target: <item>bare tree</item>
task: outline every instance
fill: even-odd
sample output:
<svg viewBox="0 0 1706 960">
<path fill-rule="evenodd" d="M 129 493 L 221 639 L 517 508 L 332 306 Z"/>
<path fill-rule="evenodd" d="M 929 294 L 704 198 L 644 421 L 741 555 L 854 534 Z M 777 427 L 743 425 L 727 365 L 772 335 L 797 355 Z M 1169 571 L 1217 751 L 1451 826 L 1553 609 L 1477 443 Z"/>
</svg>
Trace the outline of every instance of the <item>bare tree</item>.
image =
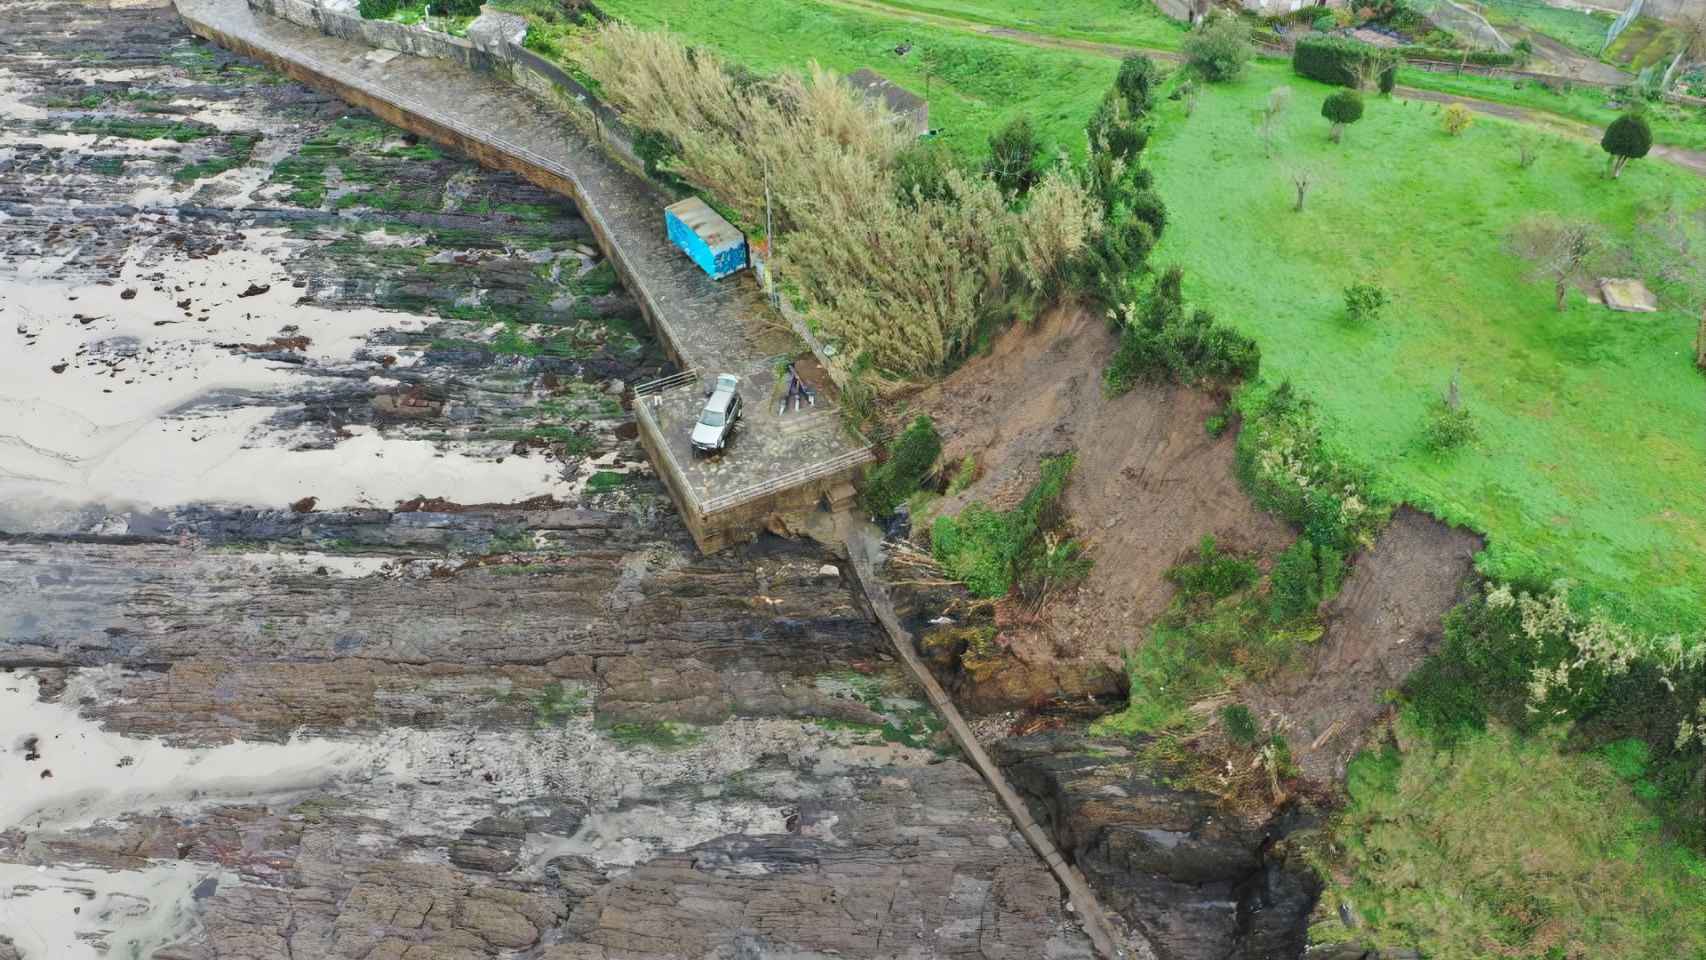
<svg viewBox="0 0 1706 960">
<path fill-rule="evenodd" d="M 1292 92 L 1290 86 L 1280 86 L 1270 90 L 1266 101 L 1259 114 L 1258 129 L 1267 156 L 1272 156 L 1279 118 L 1287 111 L 1291 100 Z"/>
<path fill-rule="evenodd" d="M 1316 176 L 1313 169 L 1303 166 L 1297 166 L 1290 169 L 1289 176 L 1295 190 L 1295 201 L 1294 212 L 1303 212 L 1307 193 L 1316 180 Z"/>
<path fill-rule="evenodd" d="M 1526 217 L 1511 232 L 1508 238 L 1509 247 L 1514 254 L 1530 262 L 1534 279 L 1550 279 L 1554 285 L 1556 310 L 1565 310 L 1567 293 L 1571 282 L 1586 281 L 1606 246 L 1605 237 L 1596 223 L 1583 219 L 1567 219 L 1550 213 Z"/>
<path fill-rule="evenodd" d="M 1660 85 L 1660 90 L 1669 90 L 1679 69 L 1692 59 L 1706 54 L 1706 8 L 1688 15 L 1675 26 L 1681 37 L 1681 45 L 1677 54 L 1663 75 Z"/>
<path fill-rule="evenodd" d="M 1638 215 L 1632 248 L 1636 266 L 1666 298 L 1684 309 L 1699 311 L 1695 348 L 1697 366 L 1706 370 L 1706 207 L 1690 210 L 1673 198 L 1663 206 L 1643 211 Z"/>
<path fill-rule="evenodd" d="M 1537 158 L 1540 141 L 1539 135 L 1532 130 L 1525 127 L 1517 133 L 1513 140 L 1518 152 L 1519 168 L 1526 169 L 1532 167 Z"/>
</svg>

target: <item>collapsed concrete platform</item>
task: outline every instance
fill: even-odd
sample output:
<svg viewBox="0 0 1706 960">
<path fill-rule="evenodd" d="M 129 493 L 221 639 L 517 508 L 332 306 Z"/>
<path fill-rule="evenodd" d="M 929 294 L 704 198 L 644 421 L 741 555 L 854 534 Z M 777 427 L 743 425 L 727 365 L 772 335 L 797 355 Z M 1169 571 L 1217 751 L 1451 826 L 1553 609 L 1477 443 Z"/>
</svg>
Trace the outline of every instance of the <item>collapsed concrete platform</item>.
<svg viewBox="0 0 1706 960">
<path fill-rule="evenodd" d="M 502 36 L 479 43 L 417 29 L 394 41 L 397 25 L 364 21 L 312 0 L 175 0 L 178 12 L 194 33 L 370 111 L 387 122 L 459 150 L 487 166 L 511 171 L 574 200 L 626 287 L 633 293 L 663 346 L 684 372 L 634 397 L 641 440 L 700 548 L 708 553 L 752 537 L 783 515 L 813 510 L 826 498 L 845 502 L 853 480 L 874 454 L 821 400 L 818 411 L 777 415 L 777 357 L 792 352 L 796 342 L 747 274 L 713 281 L 667 240 L 662 209 L 673 200 L 615 156 L 624 145 L 602 105 L 588 105 L 572 79 Z M 716 458 L 693 458 L 686 435 L 702 398 L 697 377 L 740 374 L 747 417 L 730 449 Z M 406 47 L 405 55 L 376 54 L 387 42 Z M 588 120 L 597 140 L 572 120 Z"/>
</svg>

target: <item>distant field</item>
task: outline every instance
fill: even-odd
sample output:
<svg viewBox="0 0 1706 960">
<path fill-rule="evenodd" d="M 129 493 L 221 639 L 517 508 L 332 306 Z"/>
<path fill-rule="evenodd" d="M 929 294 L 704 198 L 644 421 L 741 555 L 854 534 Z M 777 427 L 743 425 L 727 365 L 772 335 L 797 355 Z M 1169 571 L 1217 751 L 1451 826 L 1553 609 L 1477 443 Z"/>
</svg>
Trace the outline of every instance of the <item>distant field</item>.
<svg viewBox="0 0 1706 960">
<path fill-rule="evenodd" d="M 1604 45 L 1607 32 L 1614 19 L 1611 15 L 1558 8 L 1535 0 L 1487 0 L 1477 6 L 1496 28 L 1512 22 L 1550 37 L 1590 57 L 1597 57 Z"/>
<path fill-rule="evenodd" d="M 1678 49 L 1679 39 L 1677 31 L 1660 21 L 1645 17 L 1639 17 L 1626 28 L 1606 52 L 1606 59 L 1636 73 L 1648 66 L 1667 61 Z"/>
<path fill-rule="evenodd" d="M 1501 236 L 1525 213 L 1541 209 L 1585 215 L 1626 236 L 1638 203 L 1675 192 L 1699 204 L 1706 196 L 1699 179 L 1652 160 L 1634 165 L 1621 181 L 1602 180 L 1603 156 L 1594 146 L 1553 138 L 1530 171 L 1516 168 L 1511 125 L 1482 117 L 1458 140 L 1441 133 L 1434 105 L 1375 99 L 1340 147 L 1328 142 L 1318 107 L 1327 89 L 1264 63 L 1235 85 L 1207 88 L 1195 115 L 1185 118 L 1177 102 L 1166 102 L 1150 160 L 1172 216 L 1157 259 L 1186 266 L 1186 294 L 1259 339 L 1267 378 L 1291 378 L 1320 400 L 1337 442 L 1386 480 L 1389 494 L 1490 533 L 1489 574 L 1561 573 L 1630 604 L 1625 614 L 1646 627 L 1699 626 L 1706 597 L 1706 413 L 1706 385 L 1689 362 L 1695 319 L 1682 313 L 1614 314 L 1574 293 L 1566 313 L 1554 312 L 1547 286 L 1524 279 L 1525 265 L 1502 251 Z M 1477 447 L 1443 460 L 1423 451 L 1418 437 L 1426 404 L 1444 390 L 1455 369 L 1482 434 Z M 1338 321 L 1343 286 L 1362 277 L 1376 280 L 1396 298 L 1388 315 L 1372 330 L 1350 329 Z M 1270 88 L 1284 84 L 1296 93 L 1276 159 L 1264 159 L 1249 119 Z M 1289 168 L 1313 169 L 1318 180 L 1303 214 L 1292 213 Z"/>
<path fill-rule="evenodd" d="M 1045 36 L 1166 49 L 1178 49 L 1187 31 L 1184 25 L 1163 15 L 1151 0 L 979 0 L 827 0 L 838 4 L 926 16 L 939 16 L 991 26 L 1018 29 Z"/>
<path fill-rule="evenodd" d="M 833 4 L 780 0 L 601 0 L 601 6 L 639 26 L 670 29 L 692 40 L 712 46 L 737 61 L 760 70 L 803 66 L 813 60 L 844 74 L 867 66 L 929 99 L 932 123 L 948 143 L 967 155 L 983 152 L 988 135 L 1019 114 L 1028 115 L 1046 139 L 1074 154 L 1082 154 L 1085 122 L 1117 70 L 1117 61 L 1093 54 L 1038 48 L 958 30 L 902 21 Z M 897 46 L 912 44 L 905 56 L 895 53 Z M 1113 6 L 1116 0 L 1096 0 L 1099 4 Z"/>
<path fill-rule="evenodd" d="M 1517 106 L 1603 127 L 1619 116 L 1614 93 L 1605 89 L 1586 85 L 1577 86 L 1569 92 L 1556 92 L 1534 81 L 1434 73 L 1403 66 L 1397 81 L 1402 85 Z M 1706 116 L 1698 109 L 1663 103 L 1648 104 L 1648 116 L 1657 142 L 1697 150 L 1706 149 Z"/>
<path fill-rule="evenodd" d="M 1588 754 L 1564 749 L 1551 738 L 1522 739 L 1495 728 L 1449 750 L 1403 734 L 1404 755 L 1389 750 L 1365 754 L 1352 765 L 1348 786 L 1352 799 L 1334 830 L 1346 853 L 1324 895 L 1328 906 L 1356 911 L 1366 926 L 1350 931 L 1335 918 L 1311 928 L 1311 941 L 1369 943 L 1437 958 L 1572 957 L 1637 960 L 1706 957 L 1706 858 L 1666 840 L 1659 825 L 1636 798 L 1654 788 L 1646 780 L 1646 752 L 1638 741 L 1620 741 Z"/>
</svg>

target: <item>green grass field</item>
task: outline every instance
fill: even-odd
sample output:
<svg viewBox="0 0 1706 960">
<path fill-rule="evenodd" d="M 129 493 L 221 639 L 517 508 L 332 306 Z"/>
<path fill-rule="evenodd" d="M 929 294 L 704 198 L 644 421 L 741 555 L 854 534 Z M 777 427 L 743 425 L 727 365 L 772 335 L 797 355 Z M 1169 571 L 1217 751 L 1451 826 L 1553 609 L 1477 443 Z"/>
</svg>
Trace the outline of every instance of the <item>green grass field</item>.
<svg viewBox="0 0 1706 960">
<path fill-rule="evenodd" d="M 1187 31 L 1183 25 L 1162 15 L 1150 0 L 1074 0 L 1065 4 L 1056 0 L 827 0 L 839 4 L 925 18 L 942 17 L 971 24 L 1022 30 L 1042 36 L 1172 50 L 1179 48 Z"/>
<path fill-rule="evenodd" d="M 1604 45 L 1608 30 L 1614 19 L 1610 14 L 1564 9 L 1533 0 L 1487 0 L 1477 6 L 1495 27 L 1516 24 L 1550 37 L 1590 57 L 1597 57 Z"/>
<path fill-rule="evenodd" d="M 1084 151 L 1084 122 L 1117 71 L 1117 61 L 1091 54 L 1041 49 L 946 28 L 899 21 L 824 3 L 781 0 L 600 0 L 609 12 L 644 28 L 666 28 L 717 49 L 732 59 L 759 70 L 804 66 L 812 60 L 844 74 L 867 66 L 923 96 L 928 88 L 932 126 L 940 129 L 943 139 L 968 156 L 983 153 L 988 135 L 1012 118 L 1026 113 L 1046 140 L 1077 155 Z M 894 50 L 906 42 L 914 45 L 906 56 L 897 55 Z"/>
<path fill-rule="evenodd" d="M 1434 73 L 1411 68 L 1401 68 L 1398 80 L 1400 85 L 1511 105 L 1602 127 L 1616 118 L 1621 110 L 1615 95 L 1605 89 L 1582 85 L 1568 92 L 1557 92 L 1532 81 Z M 1706 150 L 1706 116 L 1700 111 L 1673 104 L 1651 103 L 1648 107 L 1648 116 L 1656 142 L 1698 150 Z M 1542 115 L 1535 118 L 1543 121 L 1549 118 Z"/>
<path fill-rule="evenodd" d="M 1517 168 L 1512 126 L 1483 116 L 1457 140 L 1442 133 L 1434 105 L 1372 98 L 1366 117 L 1335 147 L 1318 112 L 1326 88 L 1263 64 L 1235 85 L 1208 88 L 1194 117 L 1169 101 L 1150 158 L 1172 217 L 1156 260 L 1186 266 L 1186 295 L 1258 338 L 1268 379 L 1290 378 L 1318 399 L 1345 451 L 1374 468 L 1389 495 L 1489 533 L 1488 574 L 1568 574 L 1642 626 L 1658 629 L 1700 625 L 1706 578 L 1706 475 L 1706 385 L 1690 363 L 1695 321 L 1683 313 L 1615 314 L 1573 293 L 1567 313 L 1554 312 L 1548 285 L 1527 281 L 1523 263 L 1503 251 L 1501 237 L 1526 212 L 1547 210 L 1588 216 L 1627 237 L 1638 203 L 1676 192 L 1698 204 L 1706 193 L 1698 179 L 1652 160 L 1633 165 L 1619 182 L 1602 179 L 1603 155 L 1595 146 L 1551 138 L 1531 170 Z M 1424 450 L 1419 439 L 1426 404 L 1445 389 L 1455 369 L 1481 434 L 1476 446 L 1442 459 Z M 1353 330 L 1339 320 L 1344 286 L 1370 278 L 1390 291 L 1396 303 L 1374 328 Z M 1274 159 L 1264 158 L 1250 116 L 1270 88 L 1284 84 L 1296 94 Z M 1293 213 L 1289 169 L 1302 166 L 1317 174 L 1305 212 Z"/>
<path fill-rule="evenodd" d="M 1508 957 L 1671 958 L 1697 960 L 1706 956 L 1706 859 L 1664 840 L 1658 825 L 1641 805 L 1644 745 L 1625 740 L 1592 754 L 1566 752 L 1550 737 L 1523 739 L 1494 728 L 1448 750 L 1406 737 L 1403 753 L 1366 754 L 1351 765 L 1349 784 L 1352 801 L 1334 830 L 1344 852 L 1324 896 L 1330 908 L 1354 910 L 1365 926 L 1350 931 L 1335 919 L 1313 927 L 1310 938 L 1317 943 L 1345 940 L 1397 949 L 1419 949 L 1422 956 L 1450 960 Z"/>
<path fill-rule="evenodd" d="M 1676 29 L 1658 20 L 1647 17 L 1637 17 L 1617 38 L 1605 52 L 1605 59 L 1637 72 L 1649 66 L 1665 62 L 1675 54 L 1680 44 L 1680 37 Z"/>
</svg>

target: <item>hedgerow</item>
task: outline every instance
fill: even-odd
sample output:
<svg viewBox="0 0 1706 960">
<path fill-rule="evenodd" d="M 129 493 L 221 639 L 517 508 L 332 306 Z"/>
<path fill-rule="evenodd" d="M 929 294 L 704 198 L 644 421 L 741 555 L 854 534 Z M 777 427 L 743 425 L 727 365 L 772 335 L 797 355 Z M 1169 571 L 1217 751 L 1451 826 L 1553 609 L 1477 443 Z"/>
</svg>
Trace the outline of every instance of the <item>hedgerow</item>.
<svg viewBox="0 0 1706 960">
<path fill-rule="evenodd" d="M 931 531 L 932 555 L 951 576 L 965 583 L 972 594 L 991 599 L 1013 594 L 1032 603 L 1040 601 L 1049 590 L 1081 578 L 1087 573 L 1091 562 L 1082 556 L 1081 545 L 1061 532 L 1066 520 L 1059 503 L 1075 461 L 1073 453 L 1043 460 L 1040 478 L 1017 507 L 999 512 L 978 501 L 966 506 L 957 517 L 938 516 Z"/>
<path fill-rule="evenodd" d="M 1357 88 L 1367 80 L 1380 83 L 1383 89 L 1389 89 L 1384 78 L 1396 75 L 1397 61 L 1393 55 L 1369 44 L 1340 36 L 1306 36 L 1299 39 L 1293 53 L 1292 66 L 1297 74 L 1326 83 Z"/>
<path fill-rule="evenodd" d="M 1260 367 L 1260 349 L 1253 339 L 1218 321 L 1212 313 L 1202 309 L 1186 310 L 1181 291 L 1182 272 L 1175 266 L 1159 278 L 1141 305 L 1128 303 L 1109 310 L 1109 317 L 1119 329 L 1120 344 L 1104 375 L 1105 388 L 1112 396 L 1126 393 L 1140 381 L 1173 381 L 1191 384 L 1207 382 L 1227 383 L 1254 378 Z"/>
<path fill-rule="evenodd" d="M 871 516 L 884 517 L 894 514 L 898 507 L 917 491 L 934 466 L 941 452 L 941 440 L 930 417 L 919 416 L 890 444 L 887 460 L 867 471 L 862 497 L 865 508 Z"/>
<path fill-rule="evenodd" d="M 1244 419 L 1237 446 L 1237 471 L 1244 487 L 1258 505 L 1294 524 L 1313 543 L 1334 547 L 1344 555 L 1373 544 L 1374 536 L 1390 515 L 1391 506 L 1370 494 L 1370 478 L 1362 467 L 1350 464 L 1327 446 L 1314 402 L 1295 391 L 1287 380 L 1276 387 L 1245 390 L 1238 400 Z"/>
</svg>

